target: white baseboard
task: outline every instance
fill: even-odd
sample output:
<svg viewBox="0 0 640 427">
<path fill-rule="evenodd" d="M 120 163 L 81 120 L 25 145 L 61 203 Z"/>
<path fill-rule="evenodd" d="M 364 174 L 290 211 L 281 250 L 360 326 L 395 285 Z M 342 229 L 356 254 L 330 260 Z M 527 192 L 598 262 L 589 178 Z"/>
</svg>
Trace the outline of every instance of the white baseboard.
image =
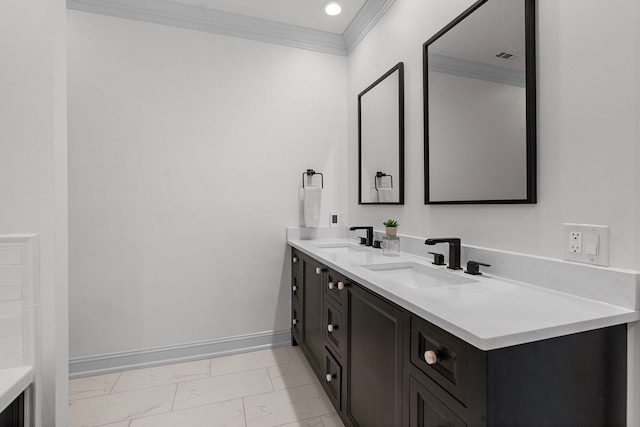
<svg viewBox="0 0 640 427">
<path fill-rule="evenodd" d="M 91 376 L 174 363 L 179 363 L 266 349 L 287 346 L 291 344 L 291 332 L 288 330 L 268 331 L 219 339 L 129 351 L 92 356 L 73 358 L 69 360 L 69 379 Z"/>
</svg>

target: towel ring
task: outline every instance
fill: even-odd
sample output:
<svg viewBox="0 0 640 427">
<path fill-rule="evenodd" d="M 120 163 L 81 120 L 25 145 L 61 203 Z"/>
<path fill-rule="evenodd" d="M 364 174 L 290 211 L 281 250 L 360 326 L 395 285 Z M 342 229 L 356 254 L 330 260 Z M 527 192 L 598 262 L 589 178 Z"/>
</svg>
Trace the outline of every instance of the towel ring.
<svg viewBox="0 0 640 427">
<path fill-rule="evenodd" d="M 316 175 L 317 174 L 321 176 L 321 188 L 323 188 L 323 174 L 321 173 L 315 172 L 315 171 L 311 169 L 307 169 L 307 171 L 302 173 L 302 182 L 303 190 L 305 187 L 305 175 L 310 176 Z"/>
<path fill-rule="evenodd" d="M 374 178 L 374 186 L 376 191 L 378 191 L 378 185 L 377 187 L 378 179 L 384 177 L 389 177 L 391 181 L 391 187 L 389 188 L 393 189 L 393 179 L 392 175 L 383 173 L 384 172 L 377 172 Z"/>
</svg>

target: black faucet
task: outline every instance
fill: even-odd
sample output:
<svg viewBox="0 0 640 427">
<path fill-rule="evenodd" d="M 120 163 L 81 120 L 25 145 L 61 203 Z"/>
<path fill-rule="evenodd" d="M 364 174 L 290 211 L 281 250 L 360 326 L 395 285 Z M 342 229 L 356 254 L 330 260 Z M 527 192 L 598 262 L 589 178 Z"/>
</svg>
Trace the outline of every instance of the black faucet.
<svg viewBox="0 0 640 427">
<path fill-rule="evenodd" d="M 461 269 L 460 264 L 461 238 L 436 238 L 434 239 L 427 239 L 425 242 L 426 245 L 434 245 L 438 243 L 449 243 L 449 263 L 447 268 L 455 270 Z"/>
<path fill-rule="evenodd" d="M 372 246 L 373 244 L 373 227 L 371 226 L 355 226 L 350 228 L 351 231 L 356 230 L 362 229 L 366 230 L 367 234 L 366 240 L 365 238 L 361 238 L 361 244 L 365 244 L 367 246 Z"/>
</svg>

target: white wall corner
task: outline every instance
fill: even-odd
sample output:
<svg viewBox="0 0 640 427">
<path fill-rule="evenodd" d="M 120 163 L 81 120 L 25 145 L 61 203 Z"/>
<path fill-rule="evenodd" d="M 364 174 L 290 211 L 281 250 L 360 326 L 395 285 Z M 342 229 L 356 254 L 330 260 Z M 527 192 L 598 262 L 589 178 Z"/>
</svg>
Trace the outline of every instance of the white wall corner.
<svg viewBox="0 0 640 427">
<path fill-rule="evenodd" d="M 368 0 L 343 34 L 343 38 L 348 52 L 352 52 L 359 43 L 393 4 L 396 0 Z"/>
</svg>

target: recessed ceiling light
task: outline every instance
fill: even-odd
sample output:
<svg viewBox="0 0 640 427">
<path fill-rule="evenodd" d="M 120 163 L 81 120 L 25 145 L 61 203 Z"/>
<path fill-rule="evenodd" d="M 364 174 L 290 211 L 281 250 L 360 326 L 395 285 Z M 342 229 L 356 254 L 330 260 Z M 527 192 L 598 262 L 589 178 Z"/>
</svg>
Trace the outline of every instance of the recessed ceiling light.
<svg viewBox="0 0 640 427">
<path fill-rule="evenodd" d="M 335 1 L 330 1 L 326 3 L 325 3 L 322 8 L 325 14 L 332 16 L 334 16 L 340 14 L 342 10 L 342 7 L 339 2 Z"/>
</svg>

